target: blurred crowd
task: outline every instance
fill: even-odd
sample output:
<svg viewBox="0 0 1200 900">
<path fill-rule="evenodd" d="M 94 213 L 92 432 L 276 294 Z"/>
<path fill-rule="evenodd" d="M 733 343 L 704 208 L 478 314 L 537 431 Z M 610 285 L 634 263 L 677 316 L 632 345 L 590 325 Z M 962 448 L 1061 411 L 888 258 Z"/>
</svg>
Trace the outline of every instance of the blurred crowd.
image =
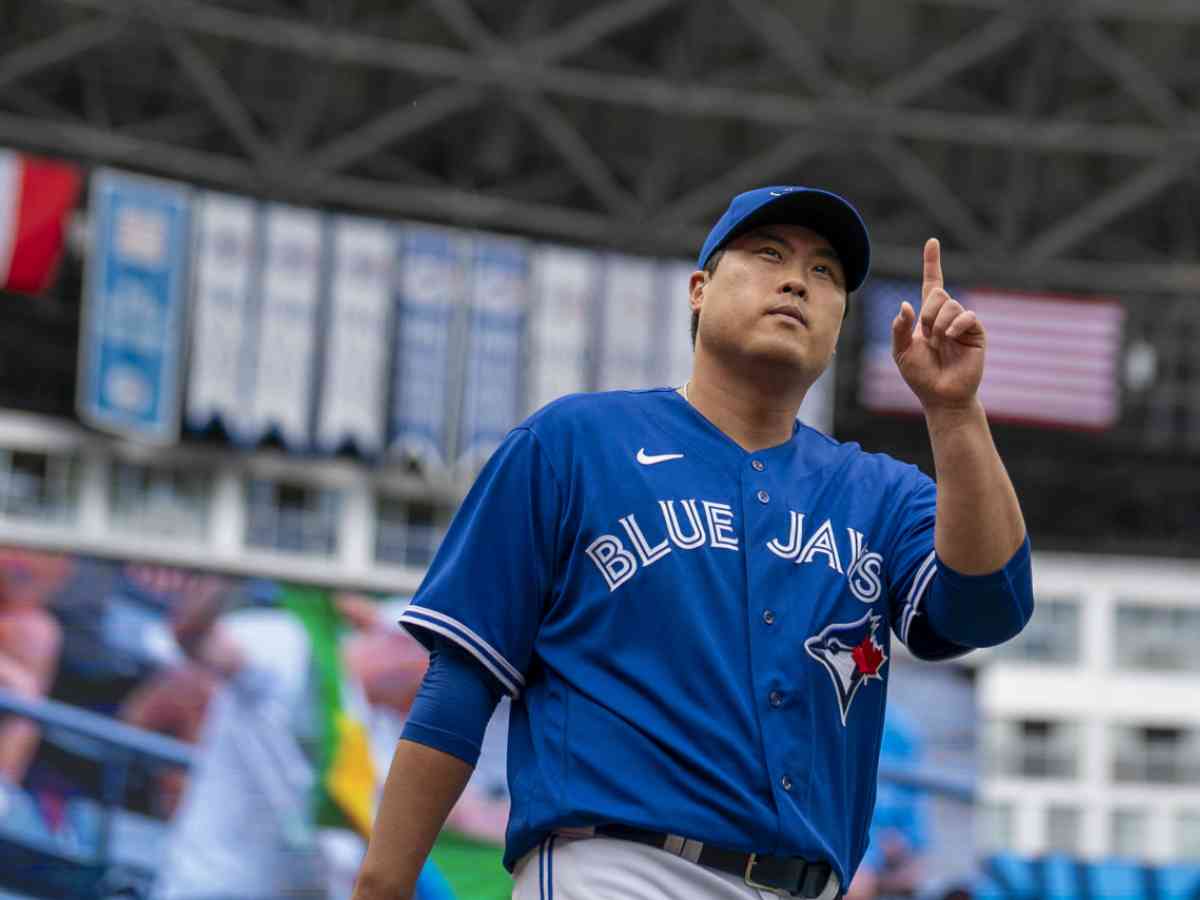
<svg viewBox="0 0 1200 900">
<path fill-rule="evenodd" d="M 347 895 L 364 846 L 358 834 L 321 832 L 311 822 L 299 823 L 311 846 L 278 816 L 278 802 L 264 793 L 274 785 L 289 795 L 282 801 L 304 812 L 312 774 L 313 667 L 308 637 L 296 616 L 276 603 L 279 586 L 271 582 L 22 550 L 0 551 L 0 687 L 26 698 L 48 698 L 199 747 L 192 770 L 166 765 L 134 765 L 119 805 L 141 821 L 161 824 L 157 866 L 160 897 L 199 897 L 217 874 L 247 881 L 276 877 L 281 861 L 271 856 L 270 847 L 326 858 L 324 882 L 311 896 Z M 58 729 L 46 735 L 28 719 L 0 716 L 0 821 L 50 840 L 67 851 L 82 852 L 94 841 L 104 773 L 103 748 Z M 402 600 L 389 603 L 354 593 L 334 593 L 333 600 L 344 627 L 338 648 L 345 681 L 362 702 L 379 787 L 427 663 L 425 650 L 395 623 Z M 501 843 L 508 802 L 503 790 L 503 735 L 490 732 L 492 749 L 449 822 L 462 836 L 493 846 Z M 300 759 L 298 779 L 278 778 L 281 758 Z M 250 872 L 244 858 L 249 839 L 260 841 L 257 872 Z M 204 871 L 203 864 L 221 868 L 236 856 L 241 873 Z M 303 886 L 291 885 L 295 896 L 304 896 Z M 256 765 L 254 747 L 266 754 Z M 284 710 L 276 722 L 272 710 Z"/>
</svg>

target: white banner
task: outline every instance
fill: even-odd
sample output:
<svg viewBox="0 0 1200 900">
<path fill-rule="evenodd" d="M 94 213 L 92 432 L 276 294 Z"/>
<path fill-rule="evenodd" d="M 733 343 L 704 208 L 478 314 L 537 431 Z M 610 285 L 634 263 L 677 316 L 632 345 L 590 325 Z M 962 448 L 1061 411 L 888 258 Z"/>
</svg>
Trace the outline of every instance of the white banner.
<svg viewBox="0 0 1200 900">
<path fill-rule="evenodd" d="M 382 222 L 340 217 L 333 222 L 333 254 L 330 302 L 322 381 L 316 428 L 316 444 L 321 450 L 334 451 L 351 442 L 360 453 L 374 455 L 383 447 L 383 419 L 385 402 L 387 353 L 390 343 L 391 280 L 394 240 L 392 229 Z"/>
<path fill-rule="evenodd" d="M 464 266 L 464 234 L 453 230 L 417 227 L 404 228 L 399 239 L 399 274 L 395 304 L 397 328 L 390 421 L 391 431 L 389 446 L 413 456 L 423 464 L 443 468 L 448 465 L 452 430 L 448 424 L 457 420 L 457 390 L 460 368 L 461 354 L 452 356 L 454 331 L 466 284 Z"/>
<path fill-rule="evenodd" d="M 605 260 L 605 270 L 599 367 L 597 381 L 597 390 L 652 387 L 655 379 L 653 360 L 656 354 L 657 262 L 646 258 L 613 254 Z"/>
<path fill-rule="evenodd" d="M 660 385 L 680 386 L 690 377 L 693 357 L 690 330 L 692 314 L 689 304 L 689 279 L 695 268 L 694 264 L 678 261 L 668 261 L 660 267 L 659 296 L 663 324 L 660 333 L 660 367 L 657 380 Z"/>
<path fill-rule="evenodd" d="M 602 259 L 592 252 L 542 244 L 532 255 L 525 410 L 531 412 L 564 395 L 588 390 L 591 359 L 590 336 L 593 332 L 591 318 L 599 293 Z"/>
<path fill-rule="evenodd" d="M 265 210 L 265 232 L 266 249 L 260 291 L 261 300 L 250 427 L 250 433 L 259 439 L 273 429 L 289 447 L 300 449 L 310 444 L 309 416 L 312 405 L 317 344 L 316 320 L 321 288 L 322 227 L 320 215 L 313 211 L 273 204 Z"/>
<path fill-rule="evenodd" d="M 528 250 L 525 242 L 479 235 L 474 241 L 470 282 L 470 311 L 465 352 L 466 367 L 458 458 L 460 466 L 469 471 L 483 463 L 521 418 L 521 343 L 525 320 L 528 285 Z"/>
<path fill-rule="evenodd" d="M 189 426 L 203 430 L 218 420 L 235 440 L 245 433 L 249 417 L 248 399 L 251 393 L 255 340 L 253 289 L 258 265 L 256 204 L 250 199 L 209 192 L 201 198 L 195 220 L 193 303 L 186 418 Z"/>
</svg>

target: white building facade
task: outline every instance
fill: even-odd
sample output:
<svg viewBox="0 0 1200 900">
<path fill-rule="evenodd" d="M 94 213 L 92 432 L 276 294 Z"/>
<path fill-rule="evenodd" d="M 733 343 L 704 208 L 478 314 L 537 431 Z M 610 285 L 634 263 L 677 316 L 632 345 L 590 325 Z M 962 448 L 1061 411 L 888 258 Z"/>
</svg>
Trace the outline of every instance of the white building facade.
<svg viewBox="0 0 1200 900">
<path fill-rule="evenodd" d="M 1200 861 L 1200 563 L 1167 560 L 1039 554 L 1035 562 L 1036 613 L 1023 635 L 1007 646 L 978 655 L 980 715 L 983 721 L 981 804 L 978 833 L 982 848 L 1034 855 L 1059 852 L 1089 858 L 1118 857 L 1155 863 Z"/>
</svg>

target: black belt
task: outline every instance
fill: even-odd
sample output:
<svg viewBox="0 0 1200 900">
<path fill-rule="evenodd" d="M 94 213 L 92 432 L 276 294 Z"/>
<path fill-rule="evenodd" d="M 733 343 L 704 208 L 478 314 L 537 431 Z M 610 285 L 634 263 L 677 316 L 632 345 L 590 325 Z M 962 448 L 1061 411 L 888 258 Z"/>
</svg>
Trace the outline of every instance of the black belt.
<svg viewBox="0 0 1200 900">
<path fill-rule="evenodd" d="M 828 863 L 811 861 L 797 857 L 779 857 L 728 850 L 702 845 L 698 854 L 693 860 L 699 864 L 741 877 L 751 887 L 788 893 L 801 898 L 818 898 L 826 888 L 834 872 Z M 622 825 L 605 825 L 595 827 L 595 834 L 636 842 L 683 855 L 678 848 L 681 839 L 671 835 Z"/>
</svg>

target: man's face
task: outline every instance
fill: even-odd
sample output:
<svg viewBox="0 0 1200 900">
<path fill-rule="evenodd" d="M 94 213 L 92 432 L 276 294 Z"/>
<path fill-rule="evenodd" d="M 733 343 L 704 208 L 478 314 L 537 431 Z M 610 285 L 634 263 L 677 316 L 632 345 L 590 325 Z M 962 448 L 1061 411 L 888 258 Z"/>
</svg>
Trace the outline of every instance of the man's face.
<svg viewBox="0 0 1200 900">
<path fill-rule="evenodd" d="M 842 266 L 830 243 L 809 228 L 792 225 L 766 225 L 743 234 L 726 245 L 724 255 L 712 276 L 700 271 L 691 276 L 691 302 L 693 310 L 701 309 L 697 349 L 733 361 L 765 363 L 803 371 L 811 383 L 825 369 L 832 355 L 839 334 L 846 303 L 845 278 Z"/>
</svg>

